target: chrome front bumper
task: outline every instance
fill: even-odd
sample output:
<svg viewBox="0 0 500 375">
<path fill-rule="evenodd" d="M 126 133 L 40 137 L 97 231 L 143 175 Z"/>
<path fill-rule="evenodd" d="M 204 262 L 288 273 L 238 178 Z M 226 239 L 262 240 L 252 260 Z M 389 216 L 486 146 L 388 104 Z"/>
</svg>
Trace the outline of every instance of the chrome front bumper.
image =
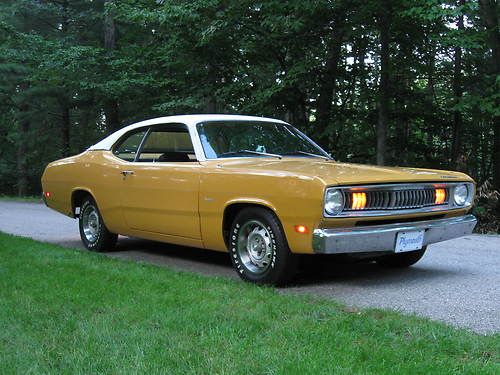
<svg viewBox="0 0 500 375">
<path fill-rule="evenodd" d="M 425 221 L 360 227 L 325 229 L 315 229 L 313 233 L 313 250 L 317 253 L 331 254 L 394 251 L 397 233 L 420 230 L 425 230 L 424 239 L 424 246 L 430 244 L 455 238 L 471 234 L 477 222 L 476 218 L 472 215 Z"/>
</svg>

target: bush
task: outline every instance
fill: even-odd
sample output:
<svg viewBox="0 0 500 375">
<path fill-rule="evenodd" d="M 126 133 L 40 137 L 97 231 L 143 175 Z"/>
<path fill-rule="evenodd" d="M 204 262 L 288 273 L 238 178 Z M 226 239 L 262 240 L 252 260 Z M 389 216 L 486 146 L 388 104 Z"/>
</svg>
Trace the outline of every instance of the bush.
<svg viewBox="0 0 500 375">
<path fill-rule="evenodd" d="M 496 190 L 494 190 L 490 181 L 486 180 L 482 185 L 478 187 L 474 206 L 473 213 L 478 219 L 478 224 L 475 230 L 478 233 L 500 233 L 500 193 Z"/>
</svg>

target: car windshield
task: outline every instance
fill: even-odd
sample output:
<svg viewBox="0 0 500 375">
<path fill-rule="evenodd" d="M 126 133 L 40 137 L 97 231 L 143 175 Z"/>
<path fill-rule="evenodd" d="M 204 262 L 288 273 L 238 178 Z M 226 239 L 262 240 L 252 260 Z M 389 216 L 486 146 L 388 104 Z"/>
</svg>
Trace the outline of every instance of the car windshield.
<svg viewBox="0 0 500 375">
<path fill-rule="evenodd" d="M 212 159 L 228 157 L 274 157 L 289 156 L 329 158 L 328 154 L 309 140 L 295 128 L 286 124 L 272 122 L 254 121 L 211 121 L 199 123 L 197 127 L 201 142 L 207 159 Z"/>
</svg>

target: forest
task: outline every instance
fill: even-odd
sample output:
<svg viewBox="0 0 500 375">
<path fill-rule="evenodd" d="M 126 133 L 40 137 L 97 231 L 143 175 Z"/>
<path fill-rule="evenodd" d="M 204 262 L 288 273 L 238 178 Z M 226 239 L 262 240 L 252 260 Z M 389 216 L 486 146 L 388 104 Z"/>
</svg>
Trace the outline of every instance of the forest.
<svg viewBox="0 0 500 375">
<path fill-rule="evenodd" d="M 0 9 L 0 194 L 25 196 L 40 194 L 40 177 L 47 162 L 81 152 L 107 134 L 136 121 L 166 115 L 196 113 L 232 113 L 268 116 L 288 121 L 311 136 L 339 161 L 463 170 L 475 178 L 482 194 L 490 199 L 500 187 L 500 60 L 499 7 L 496 0 L 260 0 L 2 0 Z"/>
</svg>

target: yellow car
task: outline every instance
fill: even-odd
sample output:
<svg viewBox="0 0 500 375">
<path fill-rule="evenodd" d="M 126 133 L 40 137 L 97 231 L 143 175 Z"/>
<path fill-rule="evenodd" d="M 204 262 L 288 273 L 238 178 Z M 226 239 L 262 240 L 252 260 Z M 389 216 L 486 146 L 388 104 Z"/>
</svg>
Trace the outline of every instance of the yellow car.
<svg viewBox="0 0 500 375">
<path fill-rule="evenodd" d="M 267 118 L 232 115 L 187 115 L 157 118 L 130 125 L 110 135 L 81 154 L 50 163 L 42 176 L 44 200 L 49 207 L 73 218 L 78 218 L 81 238 L 87 248 L 96 251 L 112 250 L 118 234 L 182 245 L 228 252 L 235 269 L 243 279 L 258 283 L 283 284 L 293 277 L 297 264 L 297 254 L 345 254 L 374 260 L 383 265 L 397 267 L 411 266 L 421 258 L 429 244 L 470 234 L 476 223 L 475 216 L 468 214 L 473 202 L 475 186 L 473 180 L 463 173 L 425 169 L 380 167 L 337 162 L 303 133 L 285 122 Z"/>
</svg>

